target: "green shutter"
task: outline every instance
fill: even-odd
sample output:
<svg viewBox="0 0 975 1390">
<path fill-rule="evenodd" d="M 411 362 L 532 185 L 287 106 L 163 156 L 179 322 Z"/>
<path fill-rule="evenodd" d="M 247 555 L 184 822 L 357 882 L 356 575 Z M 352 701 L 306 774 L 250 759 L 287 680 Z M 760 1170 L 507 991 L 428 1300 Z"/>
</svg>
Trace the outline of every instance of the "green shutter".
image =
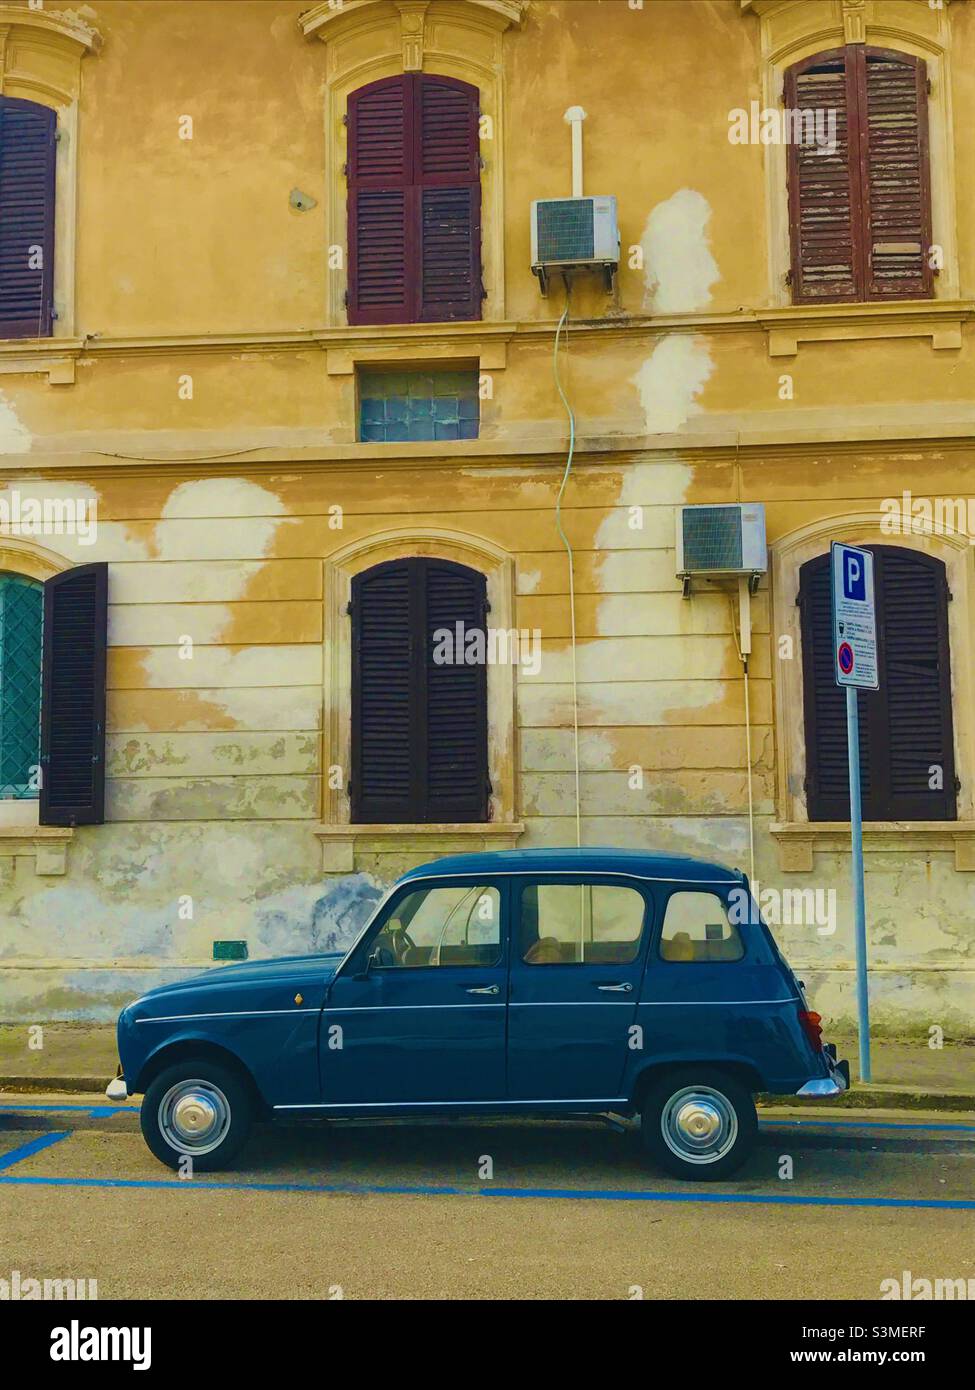
<svg viewBox="0 0 975 1390">
<path fill-rule="evenodd" d="M 0 798 L 36 798 L 40 752 L 39 748 L 43 590 L 39 583 L 21 576 L 0 574 Z"/>
</svg>

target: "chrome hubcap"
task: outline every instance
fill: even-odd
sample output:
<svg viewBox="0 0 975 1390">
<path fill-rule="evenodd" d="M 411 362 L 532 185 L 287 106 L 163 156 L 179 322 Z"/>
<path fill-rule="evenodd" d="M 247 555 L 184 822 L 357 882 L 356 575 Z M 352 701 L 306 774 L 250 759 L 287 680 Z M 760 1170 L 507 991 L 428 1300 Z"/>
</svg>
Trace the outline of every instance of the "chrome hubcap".
<svg viewBox="0 0 975 1390">
<path fill-rule="evenodd" d="M 169 1144 L 178 1152 L 199 1156 L 210 1152 L 222 1142 L 229 1130 L 231 1117 L 230 1106 L 224 1093 L 213 1083 L 198 1078 L 179 1082 L 168 1090 L 160 1102 L 158 1113 L 159 1128 Z"/>
<path fill-rule="evenodd" d="M 702 1164 L 714 1163 L 731 1150 L 739 1133 L 737 1115 L 731 1102 L 720 1092 L 708 1087 L 699 1086 L 685 1088 L 673 1095 L 663 1109 L 661 1120 L 662 1136 L 669 1149 L 677 1156 L 687 1162 Z"/>
</svg>

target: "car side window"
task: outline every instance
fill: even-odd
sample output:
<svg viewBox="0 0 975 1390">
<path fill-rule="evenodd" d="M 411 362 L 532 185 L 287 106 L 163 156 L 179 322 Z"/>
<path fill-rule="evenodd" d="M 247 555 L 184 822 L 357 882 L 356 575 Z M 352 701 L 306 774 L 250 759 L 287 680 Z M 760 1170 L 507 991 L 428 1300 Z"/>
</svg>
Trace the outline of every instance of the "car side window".
<svg viewBox="0 0 975 1390">
<path fill-rule="evenodd" d="M 521 959 L 527 964 L 624 964 L 634 962 L 639 952 L 646 905 L 643 896 L 635 889 L 611 884 L 585 883 L 576 884 L 541 883 L 524 886 L 520 901 L 519 940 Z"/>
<path fill-rule="evenodd" d="M 664 961 L 688 963 L 731 962 L 741 960 L 746 953 L 737 928 L 730 920 L 725 902 L 716 893 L 700 890 L 681 890 L 671 894 L 666 907 L 660 941 L 660 956 Z"/>
<path fill-rule="evenodd" d="M 386 969 L 443 966 L 483 967 L 496 965 L 501 957 L 500 900 L 497 888 L 481 885 L 454 887 L 443 886 L 420 889 L 408 894 L 395 905 L 370 947 L 370 957 L 375 968 Z"/>
</svg>

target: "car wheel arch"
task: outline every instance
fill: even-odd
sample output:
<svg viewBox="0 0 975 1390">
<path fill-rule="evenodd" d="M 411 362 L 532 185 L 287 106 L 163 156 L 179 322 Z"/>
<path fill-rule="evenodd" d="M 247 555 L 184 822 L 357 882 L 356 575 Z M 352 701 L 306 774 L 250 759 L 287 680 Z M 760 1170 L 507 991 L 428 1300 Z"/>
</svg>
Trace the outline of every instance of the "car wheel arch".
<svg viewBox="0 0 975 1390">
<path fill-rule="evenodd" d="M 130 1094 L 144 1094 L 156 1076 L 169 1067 L 182 1061 L 191 1059 L 207 1060 L 229 1069 L 239 1075 L 247 1084 L 260 1111 L 267 1111 L 269 1107 L 259 1088 L 251 1070 L 237 1054 L 225 1046 L 203 1038 L 186 1037 L 163 1043 L 147 1057 L 134 1084 L 130 1088 Z"/>
<path fill-rule="evenodd" d="M 669 1072 L 683 1071 L 698 1066 L 704 1069 L 726 1073 L 754 1093 L 766 1089 L 756 1068 L 749 1063 L 735 1059 L 703 1057 L 681 1057 L 647 1063 L 634 1079 L 631 1089 L 632 1108 L 639 1113 L 647 1090 Z"/>
</svg>

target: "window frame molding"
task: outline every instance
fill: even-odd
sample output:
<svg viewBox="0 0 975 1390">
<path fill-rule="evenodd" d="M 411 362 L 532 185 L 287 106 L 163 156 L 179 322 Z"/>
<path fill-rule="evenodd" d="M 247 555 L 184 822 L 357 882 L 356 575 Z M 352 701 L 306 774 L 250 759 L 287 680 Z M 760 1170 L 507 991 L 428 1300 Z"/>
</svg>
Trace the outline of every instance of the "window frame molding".
<svg viewBox="0 0 975 1390">
<path fill-rule="evenodd" d="M 28 800 L 0 798 L 0 858 L 33 857 L 35 873 L 40 876 L 65 874 L 67 867 L 67 848 L 74 836 L 74 830 L 69 827 L 41 826 L 38 821 L 40 805 L 39 798 Z M 74 567 L 64 556 L 15 536 L 2 536 L 0 540 L 0 570 L 32 579 L 43 584 L 47 579 Z"/>
<path fill-rule="evenodd" d="M 781 144 L 764 146 L 766 230 L 768 252 L 769 306 L 799 315 L 825 307 L 841 315 L 844 309 L 870 308 L 882 316 L 889 312 L 896 316 L 898 306 L 957 301 L 960 293 L 951 89 L 951 29 L 947 5 L 934 11 L 922 0 L 907 10 L 894 0 L 872 0 L 869 6 L 849 0 L 831 0 L 828 11 L 824 4 L 798 5 L 791 0 L 742 0 L 742 11 L 758 14 L 761 37 L 761 107 L 781 110 L 786 68 L 817 53 L 859 42 L 872 47 L 894 49 L 924 59 L 932 88 L 927 105 L 928 125 L 932 240 L 944 250 L 944 267 L 934 279 L 933 300 L 861 301 L 826 306 L 794 304 L 785 277 L 791 266 L 787 147 Z"/>
<path fill-rule="evenodd" d="M 975 583 L 975 556 L 968 536 L 918 533 L 892 536 L 880 528 L 890 520 L 879 508 L 828 516 L 788 533 L 772 545 L 772 641 L 792 638 L 792 658 L 776 660 L 774 699 L 777 817 L 768 828 L 779 849 L 782 870 L 804 872 L 813 869 L 814 850 L 849 849 L 849 822 L 810 822 L 804 787 L 806 764 L 801 617 L 797 599 L 801 565 L 826 551 L 834 539 L 856 544 L 892 544 L 926 553 L 944 562 L 952 602 L 948 603 L 948 631 L 951 660 L 951 698 L 956 772 L 961 781 L 955 822 L 907 821 L 870 823 L 863 828 L 867 848 L 954 850 L 957 869 L 975 869 L 975 687 L 971 669 L 975 654 L 971 620 Z"/>
<path fill-rule="evenodd" d="M 75 338 L 79 96 L 82 58 L 99 51 L 102 37 L 93 27 L 63 12 L 30 9 L 0 2 L 0 94 L 28 100 L 55 110 L 58 131 L 55 165 L 54 267 L 53 302 L 56 315 L 49 338 L 1 339 L 0 355 L 23 355 L 25 344 L 55 344 L 58 339 Z M 48 370 L 51 384 L 71 384 L 60 361 L 28 370 Z"/>
<path fill-rule="evenodd" d="M 382 840 L 392 837 L 410 837 L 420 841 L 444 836 L 515 837 L 524 829 L 516 820 L 516 756 L 515 667 L 509 664 L 492 666 L 488 673 L 488 771 L 492 786 L 489 802 L 490 820 L 485 823 L 402 825 L 353 824 L 348 789 L 352 760 L 352 632 L 348 611 L 354 576 L 384 561 L 414 557 L 435 558 L 457 562 L 485 575 L 492 627 L 509 629 L 515 626 L 514 559 L 503 550 L 482 538 L 440 528 L 404 528 L 357 540 L 331 554 L 324 562 L 324 625 L 326 649 L 324 662 L 321 825 L 315 828 L 324 846 L 325 866 L 348 872 L 356 838 Z M 329 787 L 329 769 L 335 765 L 343 769 L 343 788 Z"/>
<path fill-rule="evenodd" d="M 344 297 L 348 287 L 348 184 L 344 171 L 347 155 L 345 117 L 350 93 L 376 80 L 415 71 L 457 78 L 479 89 L 481 114 L 493 119 L 493 139 L 481 142 L 481 275 L 486 294 L 479 323 L 504 322 L 504 201 L 505 173 L 503 37 L 507 28 L 521 24 L 525 0 L 348 0 L 338 9 L 325 0 L 297 18 L 304 37 L 318 39 L 325 45 L 324 108 L 326 243 L 322 250 L 325 273 L 323 320 L 330 328 L 347 326 Z M 328 269 L 329 246 L 342 247 L 343 263 L 341 271 Z"/>
</svg>

